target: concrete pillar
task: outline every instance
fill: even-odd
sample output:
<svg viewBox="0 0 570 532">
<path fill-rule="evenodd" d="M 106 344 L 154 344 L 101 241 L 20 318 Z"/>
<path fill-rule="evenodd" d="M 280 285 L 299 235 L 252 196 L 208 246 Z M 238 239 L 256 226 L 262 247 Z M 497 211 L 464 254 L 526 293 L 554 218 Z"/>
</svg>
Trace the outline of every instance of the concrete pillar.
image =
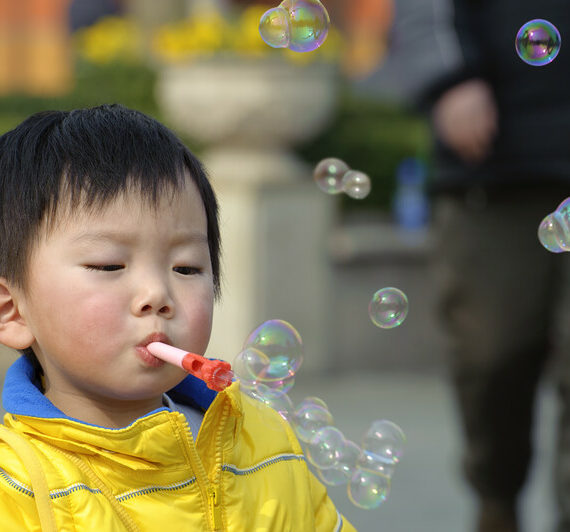
<svg viewBox="0 0 570 532">
<path fill-rule="evenodd" d="M 223 252 L 223 272 L 222 301 L 215 307 L 213 332 L 209 350 L 210 355 L 231 360 L 240 351 L 244 340 L 251 330 L 268 319 L 283 319 L 290 322 L 301 334 L 306 350 L 304 368 L 309 371 L 325 368 L 333 361 L 327 359 L 331 351 L 331 324 L 328 317 L 332 301 L 331 270 L 328 255 L 328 238 L 335 215 L 336 199 L 321 192 L 312 181 L 311 169 L 286 153 L 276 151 L 272 153 L 229 149 L 210 152 L 204 157 L 220 202 Z"/>
</svg>

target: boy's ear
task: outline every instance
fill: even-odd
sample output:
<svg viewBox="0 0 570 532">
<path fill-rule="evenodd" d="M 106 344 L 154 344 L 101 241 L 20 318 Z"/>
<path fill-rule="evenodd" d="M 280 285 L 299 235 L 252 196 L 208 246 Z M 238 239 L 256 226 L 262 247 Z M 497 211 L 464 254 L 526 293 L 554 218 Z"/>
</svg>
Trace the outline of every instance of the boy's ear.
<svg viewBox="0 0 570 532">
<path fill-rule="evenodd" d="M 14 349 L 24 349 L 31 346 L 34 341 L 34 337 L 28 327 L 24 319 L 19 312 L 16 292 L 8 281 L 4 278 L 0 276 L 0 343 L 5 345 Z"/>
</svg>

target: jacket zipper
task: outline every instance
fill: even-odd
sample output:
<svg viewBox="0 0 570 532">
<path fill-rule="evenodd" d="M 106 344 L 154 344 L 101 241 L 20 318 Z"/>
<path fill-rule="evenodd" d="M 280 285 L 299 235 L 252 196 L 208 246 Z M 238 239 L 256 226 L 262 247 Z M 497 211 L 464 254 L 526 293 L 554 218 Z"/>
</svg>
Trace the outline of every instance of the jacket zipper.
<svg viewBox="0 0 570 532">
<path fill-rule="evenodd" d="M 221 451 L 222 441 L 222 436 L 227 420 L 229 412 L 229 406 L 226 399 L 223 405 L 219 423 L 215 445 L 216 451 L 216 460 L 214 468 L 214 478 L 212 479 L 208 488 L 208 493 L 210 504 L 210 510 L 215 531 L 216 530 L 221 530 L 222 524 L 220 499 L 219 498 L 219 486 L 222 464 Z"/>
<path fill-rule="evenodd" d="M 194 458 L 191 462 L 195 461 L 199 471 L 204 474 L 208 501 L 211 520 L 214 532 L 221 530 L 222 524 L 221 508 L 218 488 L 219 480 L 221 473 L 221 452 L 220 447 L 222 434 L 228 415 L 229 406 L 225 403 L 222 407 L 222 412 L 216 440 L 216 451 L 217 457 L 214 470 L 215 474 L 214 479 L 210 480 L 203 466 L 198 454 L 194 439 L 190 433 L 187 438 L 187 444 L 190 454 Z M 187 432 L 190 432 L 188 423 L 185 423 Z M 189 443 L 194 441 L 194 446 Z"/>
<path fill-rule="evenodd" d="M 208 488 L 208 494 L 210 509 L 213 524 L 215 530 L 219 530 L 221 526 L 221 509 L 219 504 L 218 491 L 216 485 L 210 485 Z"/>
</svg>

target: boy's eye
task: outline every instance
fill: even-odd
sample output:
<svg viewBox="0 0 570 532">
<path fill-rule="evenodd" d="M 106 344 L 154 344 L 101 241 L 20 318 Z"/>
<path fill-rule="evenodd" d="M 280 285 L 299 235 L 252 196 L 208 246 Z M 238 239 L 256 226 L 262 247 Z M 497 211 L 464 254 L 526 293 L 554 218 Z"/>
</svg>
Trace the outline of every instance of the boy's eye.
<svg viewBox="0 0 570 532">
<path fill-rule="evenodd" d="M 179 273 L 183 275 L 195 275 L 201 273 L 201 269 L 199 268 L 187 266 L 180 266 L 178 267 L 174 267 L 173 270 L 177 273 Z"/>
<path fill-rule="evenodd" d="M 124 268 L 124 266 L 120 265 L 85 265 L 85 268 L 89 270 L 102 271 L 111 272 L 119 270 Z"/>
</svg>

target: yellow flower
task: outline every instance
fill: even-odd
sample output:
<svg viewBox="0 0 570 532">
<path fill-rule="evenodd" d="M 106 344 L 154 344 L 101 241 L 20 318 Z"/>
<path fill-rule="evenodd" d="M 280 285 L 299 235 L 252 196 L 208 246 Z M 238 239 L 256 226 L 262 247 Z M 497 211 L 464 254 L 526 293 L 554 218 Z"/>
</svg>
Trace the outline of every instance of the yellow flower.
<svg viewBox="0 0 570 532">
<path fill-rule="evenodd" d="M 236 25 L 232 27 L 229 36 L 229 48 L 243 54 L 262 55 L 268 53 L 267 46 L 260 37 L 259 30 L 259 25 L 260 19 L 266 9 L 265 6 L 254 5 L 245 9 L 242 13 Z"/>
<path fill-rule="evenodd" d="M 141 39 L 141 32 L 134 21 L 119 17 L 105 17 L 92 26 L 78 30 L 73 36 L 78 54 L 91 62 L 100 63 L 106 63 L 118 59 L 132 59 L 136 58 L 140 49 Z"/>
<path fill-rule="evenodd" d="M 274 55 L 299 64 L 306 64 L 316 61 L 337 61 L 340 55 L 339 34 L 331 27 L 326 41 L 318 50 L 307 53 L 297 53 L 281 49 L 274 49 L 263 42 L 259 33 L 260 20 L 267 7 L 263 5 L 251 5 L 241 11 L 237 17 L 224 17 L 219 11 L 209 10 L 188 18 L 160 26 L 151 36 L 150 47 L 153 54 L 161 61 L 172 63 L 187 61 L 220 53 L 231 53 L 253 58 Z M 142 48 L 142 34 L 135 22 L 125 18 L 115 17 L 106 17 L 89 27 L 75 33 L 75 42 L 78 53 L 91 62 L 104 63 L 119 59 L 136 59 Z"/>
</svg>

